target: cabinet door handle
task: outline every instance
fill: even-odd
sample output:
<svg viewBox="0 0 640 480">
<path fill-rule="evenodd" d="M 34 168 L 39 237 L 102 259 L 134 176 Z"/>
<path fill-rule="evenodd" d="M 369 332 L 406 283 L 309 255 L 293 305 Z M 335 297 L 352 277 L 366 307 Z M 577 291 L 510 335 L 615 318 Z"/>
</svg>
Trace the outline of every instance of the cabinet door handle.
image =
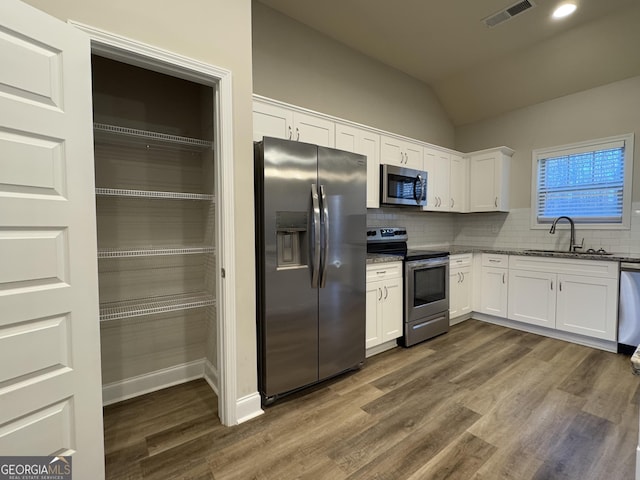
<svg viewBox="0 0 640 480">
<path fill-rule="evenodd" d="M 465 279 L 465 276 L 463 272 L 461 272 L 461 276 L 462 278 L 461 283 L 463 283 Z"/>
<path fill-rule="evenodd" d="M 553 290 L 553 282 L 551 279 L 550 286 L 550 290 Z"/>
<path fill-rule="evenodd" d="M 450 207 L 453 208 L 455 204 L 455 202 L 453 198 L 451 198 Z"/>
<path fill-rule="evenodd" d="M 300 137 L 300 134 L 299 129 L 300 128 L 296 127 L 296 132 L 297 134 L 296 141 L 299 141 Z"/>
<path fill-rule="evenodd" d="M 495 199 L 494 204 L 497 209 L 498 206 L 498 197 L 495 197 Z"/>
<path fill-rule="evenodd" d="M 380 288 L 378 288 L 379 292 L 379 296 L 378 299 L 379 301 L 382 300 L 382 289 Z"/>
<path fill-rule="evenodd" d="M 386 286 L 384 288 L 385 293 L 384 295 L 384 299 L 386 300 L 388 296 L 388 290 Z"/>
<path fill-rule="evenodd" d="M 505 279 L 506 277 L 506 273 L 503 273 L 502 278 L 502 283 L 504 284 L 506 283 Z"/>
<path fill-rule="evenodd" d="M 500 260 L 496 259 L 489 259 L 489 262 L 494 263 L 500 263 Z"/>
<path fill-rule="evenodd" d="M 289 138 L 287 139 L 291 140 L 293 135 L 293 134 L 291 126 L 288 126 L 289 134 Z"/>
<path fill-rule="evenodd" d="M 562 291 L 562 284 L 563 283 L 559 282 L 559 291 Z"/>
</svg>

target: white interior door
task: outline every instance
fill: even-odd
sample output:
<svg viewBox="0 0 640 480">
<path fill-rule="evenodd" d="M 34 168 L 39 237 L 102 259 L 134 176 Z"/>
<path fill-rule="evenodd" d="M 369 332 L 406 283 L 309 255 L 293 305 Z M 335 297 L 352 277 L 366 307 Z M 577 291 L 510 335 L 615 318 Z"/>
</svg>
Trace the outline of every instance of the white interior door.
<svg viewBox="0 0 640 480">
<path fill-rule="evenodd" d="M 3 455 L 73 455 L 73 478 L 104 479 L 98 308 L 90 63 L 90 44 L 87 36 L 73 27 L 16 0 L 1 0 L 0 5 L 0 155 L 0 451 Z"/>
</svg>

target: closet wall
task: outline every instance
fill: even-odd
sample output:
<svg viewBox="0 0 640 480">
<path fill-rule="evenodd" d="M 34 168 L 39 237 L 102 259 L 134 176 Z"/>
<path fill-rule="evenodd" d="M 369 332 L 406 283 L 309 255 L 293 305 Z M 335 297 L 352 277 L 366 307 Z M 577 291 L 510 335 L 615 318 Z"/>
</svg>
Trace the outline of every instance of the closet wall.
<svg viewBox="0 0 640 480">
<path fill-rule="evenodd" d="M 122 398 L 203 375 L 205 365 L 213 376 L 217 376 L 215 286 L 215 168 L 213 144 L 213 88 L 136 67 L 94 55 L 92 59 L 99 284 L 103 385 L 112 387 L 129 383 L 131 387 L 120 389 Z M 112 400 L 108 394 L 104 400 L 108 403 Z"/>
</svg>

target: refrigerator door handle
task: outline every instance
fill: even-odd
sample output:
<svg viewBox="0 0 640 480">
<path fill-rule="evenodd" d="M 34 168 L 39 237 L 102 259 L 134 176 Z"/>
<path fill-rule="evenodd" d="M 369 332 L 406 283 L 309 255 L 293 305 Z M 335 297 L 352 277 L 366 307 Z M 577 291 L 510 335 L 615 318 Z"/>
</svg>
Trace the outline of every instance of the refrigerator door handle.
<svg viewBox="0 0 640 480">
<path fill-rule="evenodd" d="M 312 271 L 311 288 L 317 288 L 318 284 L 320 264 L 321 244 L 320 239 L 320 230 L 321 226 L 320 221 L 320 206 L 318 193 L 316 184 L 311 184 L 311 192 L 313 215 L 312 226 L 313 232 L 312 251 L 312 262 L 311 269 Z"/>
<path fill-rule="evenodd" d="M 324 288 L 326 283 L 328 257 L 329 243 L 329 214 L 324 185 L 320 185 L 320 193 L 323 219 L 321 220 L 322 230 L 321 229 L 323 239 L 322 254 L 320 262 L 321 267 L 320 274 L 320 288 Z"/>
</svg>

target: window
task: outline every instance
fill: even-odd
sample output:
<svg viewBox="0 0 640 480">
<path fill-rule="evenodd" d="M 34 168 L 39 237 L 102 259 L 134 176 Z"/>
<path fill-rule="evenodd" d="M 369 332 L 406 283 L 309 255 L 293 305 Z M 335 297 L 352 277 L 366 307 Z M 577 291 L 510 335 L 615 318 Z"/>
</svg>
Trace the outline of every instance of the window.
<svg viewBox="0 0 640 480">
<path fill-rule="evenodd" d="M 633 166 L 633 134 L 620 136 L 537 150 L 533 150 L 532 191 L 532 227 L 541 227 L 552 222 L 556 218 L 563 215 L 571 217 L 576 223 L 588 228 L 629 228 L 630 222 L 632 164 Z"/>
</svg>

